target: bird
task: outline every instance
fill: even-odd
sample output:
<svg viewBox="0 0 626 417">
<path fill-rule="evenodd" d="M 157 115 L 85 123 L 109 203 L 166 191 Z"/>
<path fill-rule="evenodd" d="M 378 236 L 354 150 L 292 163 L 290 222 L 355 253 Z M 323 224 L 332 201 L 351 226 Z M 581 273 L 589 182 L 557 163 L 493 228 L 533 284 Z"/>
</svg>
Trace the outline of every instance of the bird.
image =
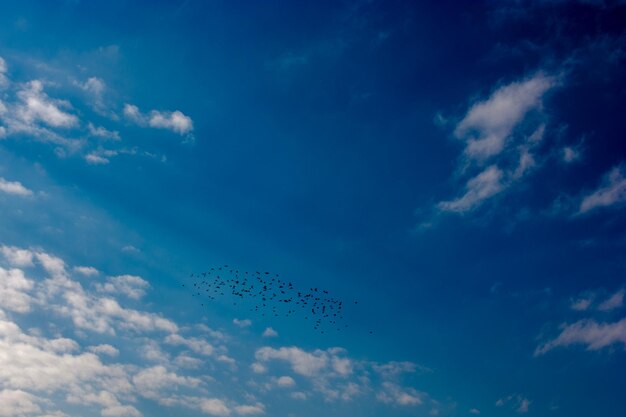
<svg viewBox="0 0 626 417">
<path fill-rule="evenodd" d="M 332 296 L 328 290 L 313 286 L 306 289 L 297 287 L 293 280 L 282 280 L 279 274 L 268 271 L 262 271 L 249 272 L 226 264 L 222 266 L 210 267 L 205 271 L 198 273 L 190 273 L 189 278 L 192 282 L 193 296 L 204 297 L 211 301 L 223 298 L 231 304 L 237 306 L 243 303 L 250 312 L 260 313 L 262 317 L 266 317 L 266 310 L 270 309 L 271 317 L 295 317 L 304 315 L 306 321 L 309 317 L 307 311 L 316 318 L 313 325 L 314 329 L 322 333 L 333 328 L 346 329 L 347 325 L 342 327 L 338 325 L 338 321 L 344 320 L 344 301 Z M 202 307 L 207 302 L 203 300 Z M 300 309 L 294 308 L 300 305 Z"/>
</svg>

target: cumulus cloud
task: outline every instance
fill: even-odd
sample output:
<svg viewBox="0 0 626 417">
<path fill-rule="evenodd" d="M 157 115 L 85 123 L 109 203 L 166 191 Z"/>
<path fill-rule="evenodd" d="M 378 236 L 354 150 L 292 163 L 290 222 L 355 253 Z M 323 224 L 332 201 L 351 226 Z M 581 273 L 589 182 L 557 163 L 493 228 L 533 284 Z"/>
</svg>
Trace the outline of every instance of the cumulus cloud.
<svg viewBox="0 0 626 417">
<path fill-rule="evenodd" d="M 112 346 L 108 344 L 103 344 L 101 345 L 91 346 L 86 350 L 90 350 L 89 351 L 97 354 L 101 354 L 112 357 L 115 357 L 119 355 L 119 350 Z"/>
<path fill-rule="evenodd" d="M 77 266 L 73 268 L 74 270 L 75 271 L 82 275 L 89 277 L 95 276 L 99 274 L 99 272 L 96 268 L 92 267 L 84 266 Z"/>
<path fill-rule="evenodd" d="M 283 387 L 283 388 L 287 387 L 291 387 L 295 386 L 295 381 L 292 377 L 288 376 L 282 376 L 276 379 L 276 383 L 279 387 Z"/>
<path fill-rule="evenodd" d="M 514 128 L 523 120 L 530 111 L 541 109 L 543 96 L 548 91 L 556 85 L 556 79 L 540 72 L 527 79 L 503 86 L 494 91 L 487 100 L 480 101 L 472 105 L 465 116 L 457 125 L 454 131 L 456 137 L 466 142 L 465 155 L 472 159 L 482 160 L 500 153 L 505 147 L 506 141 L 512 133 Z"/>
<path fill-rule="evenodd" d="M 33 266 L 33 252 L 27 249 L 23 249 L 16 247 L 12 246 L 0 245 L 0 251 L 10 265 L 20 267 L 28 267 Z"/>
<path fill-rule="evenodd" d="M 3 371 L 0 375 L 0 384 L 7 389 L 46 393 L 61 392 L 68 393 L 101 387 L 105 385 L 112 389 L 129 389 L 127 372 L 122 367 L 114 365 L 109 366 L 102 363 L 97 356 L 91 353 L 71 354 L 79 348 L 77 343 L 69 339 L 49 339 L 27 335 L 13 322 L 4 317 L 0 321 L 0 367 Z"/>
<path fill-rule="evenodd" d="M 23 313 L 30 311 L 33 300 L 32 296 L 29 294 L 34 286 L 33 281 L 27 278 L 22 270 L 18 269 L 5 269 L 0 266 L 0 301 L 0 307 L 12 311 Z"/>
<path fill-rule="evenodd" d="M 267 327 L 264 331 L 262 335 L 264 336 L 262 337 L 277 337 L 278 335 L 278 333 L 271 327 Z"/>
<path fill-rule="evenodd" d="M 48 97 L 43 90 L 43 82 L 39 80 L 34 80 L 27 83 L 17 94 L 22 103 L 16 108 L 17 115 L 21 121 L 27 124 L 31 124 L 35 122 L 41 122 L 51 127 L 69 128 L 78 125 L 78 118 L 74 115 L 67 112 L 63 109 L 71 108 L 68 102 L 60 100 L 54 100 Z"/>
<path fill-rule="evenodd" d="M 63 82 L 49 83 L 43 79 L 9 81 L 6 62 L 0 57 L 0 90 L 4 90 L 0 105 L 0 139 L 23 136 L 54 145 L 54 152 L 60 159 L 76 155 L 92 165 L 105 165 L 109 162 L 111 155 L 93 149 L 93 141 L 86 138 L 108 140 L 111 147 L 121 140 L 119 131 L 95 124 L 91 121 L 78 118 L 85 113 L 80 111 L 85 104 L 93 108 L 96 113 L 106 117 L 112 122 L 119 122 L 119 116 L 112 111 L 113 104 L 107 100 L 108 89 L 104 80 L 97 77 L 91 77 L 83 81 L 74 81 L 73 86 L 79 88 L 84 93 L 76 109 L 68 100 L 52 97 L 49 92 L 50 86 L 58 87 L 58 91 L 64 91 L 69 86 Z M 144 114 L 135 106 L 127 104 L 123 111 L 126 119 L 141 126 L 167 130 L 186 137 L 186 141 L 193 140 L 193 122 L 191 118 L 180 111 L 163 111 L 153 110 Z M 153 157 L 155 153 L 113 148 L 111 152 L 115 152 Z"/>
<path fill-rule="evenodd" d="M 180 135 L 185 135 L 193 132 L 193 123 L 192 119 L 184 114 L 180 111 L 161 111 L 153 110 L 146 114 L 142 113 L 137 106 L 128 103 L 124 105 L 123 114 L 130 121 L 140 126 L 149 126 L 149 127 L 169 130 Z"/>
<path fill-rule="evenodd" d="M 167 112 L 161 112 L 153 110 L 150 114 L 149 120 L 148 122 L 151 127 L 171 130 L 172 131 L 181 135 L 191 132 L 193 129 L 193 124 L 191 118 L 179 111 Z"/>
<path fill-rule="evenodd" d="M 228 416 L 231 411 L 225 403 L 225 402 L 220 399 L 215 398 L 211 399 L 203 399 L 200 405 L 200 410 L 205 413 L 209 415 L 218 416 Z"/>
<path fill-rule="evenodd" d="M 415 388 L 403 386 L 401 375 L 407 372 L 414 372 L 418 366 L 410 362 L 391 362 L 382 364 L 364 361 L 358 361 L 348 357 L 345 349 L 335 347 L 324 350 L 307 351 L 295 346 L 276 348 L 264 347 L 257 350 L 255 354 L 256 361 L 253 365 L 253 370 L 258 373 L 268 372 L 267 366 L 274 361 L 278 361 L 288 364 L 291 370 L 310 384 L 312 392 L 307 393 L 300 390 L 295 398 L 304 399 L 309 397 L 313 392 L 321 394 L 326 401 L 351 401 L 356 397 L 370 393 L 379 401 L 384 403 L 405 406 L 415 406 L 423 404 L 426 394 L 418 392 Z M 271 381 L 277 386 L 289 388 L 295 386 L 295 381 L 290 375 L 283 375 L 277 378 L 273 377 Z"/>
<path fill-rule="evenodd" d="M 295 346 L 277 348 L 261 347 L 255 351 L 253 365 L 239 367 L 245 360 L 229 356 L 227 345 L 231 338 L 206 326 L 181 326 L 157 313 L 125 307 L 124 300 L 139 305 L 149 288 L 142 278 L 126 275 L 110 277 L 104 282 L 83 278 L 100 273 L 93 268 L 67 265 L 63 259 L 38 249 L 26 249 L 3 245 L 0 249 L 0 305 L 0 386 L 2 390 L 24 391 L 22 405 L 29 399 L 39 406 L 46 403 L 46 410 L 63 409 L 72 404 L 98 410 L 103 417 L 143 416 L 137 398 L 155 402 L 164 407 L 182 407 L 208 415 L 264 415 L 266 406 L 257 400 L 256 393 L 245 393 L 243 402 L 211 395 L 211 387 L 233 383 L 248 378 L 252 389 L 265 396 L 273 387 L 276 393 L 304 401 L 319 395 L 326 401 L 349 401 L 368 394 L 382 402 L 402 406 L 415 406 L 422 404 L 427 395 L 401 383 L 401 373 L 414 371 L 417 367 L 409 362 L 372 363 L 354 360 L 341 348 L 308 351 Z M 11 315 L 26 317 L 31 314 L 44 315 L 51 326 L 24 331 Z M 270 366 L 278 361 L 289 366 L 278 373 L 270 372 Z M 216 378 L 202 373 L 207 369 L 219 370 L 226 378 Z M 11 410 L 19 410 L 8 393 L 4 404 L 13 404 Z M 77 339 L 59 334 L 60 329 L 74 333 Z M 200 332 L 216 342 L 212 344 L 192 331 Z M 133 363 L 118 362 L 130 357 Z M 293 393 L 297 378 L 299 390 Z M 92 343 L 83 347 L 84 340 Z"/>
<path fill-rule="evenodd" d="M 6 276 L 5 285 L 2 289 L 8 295 L 12 295 L 0 306 L 15 311 L 28 311 L 32 300 L 57 314 L 70 318 L 76 327 L 100 333 L 114 334 L 116 330 L 129 330 L 138 332 L 151 331 L 164 331 L 172 333 L 177 332 L 178 328 L 172 321 L 164 318 L 157 314 L 124 308 L 113 298 L 96 296 L 87 292 L 79 282 L 71 279 L 62 259 L 41 251 L 33 252 L 26 249 L 3 246 L 2 253 L 9 262 L 19 262 L 27 264 L 36 259 L 49 276 L 40 282 L 35 289 L 31 281 L 24 277 L 23 271 L 17 269 L 9 270 L 1 269 Z"/>
<path fill-rule="evenodd" d="M 196 353 L 208 356 L 212 355 L 214 349 L 212 345 L 203 339 L 191 337 L 192 338 L 186 338 L 178 334 L 171 334 L 166 337 L 165 342 L 171 345 L 182 345 L 187 347 Z"/>
<path fill-rule="evenodd" d="M 20 182 L 14 181 L 8 181 L 0 176 L 0 191 L 5 193 L 24 197 L 33 195 L 32 191 L 24 186 Z"/>
<path fill-rule="evenodd" d="M 329 362 L 328 354 L 325 351 L 317 350 L 311 353 L 305 351 L 297 347 L 294 346 L 290 347 L 283 347 L 276 349 L 269 347 L 264 347 L 257 350 L 255 354 L 256 361 L 265 362 L 272 360 L 281 360 L 289 363 L 293 371 L 298 374 L 305 376 L 314 376 L 327 366 Z"/>
<path fill-rule="evenodd" d="M 98 291 L 114 294 L 121 294 L 133 299 L 139 299 L 144 296 L 146 291 L 149 287 L 149 283 L 140 277 L 132 275 L 121 275 L 107 278 L 107 282 L 103 284 L 97 284 L 96 287 Z"/>
<path fill-rule="evenodd" d="M 31 415 L 34 413 L 39 413 L 41 410 L 38 403 L 42 401 L 33 395 L 21 390 L 15 390 L 5 389 L 0 391 L 0 417 L 13 417 Z"/>
<path fill-rule="evenodd" d="M 157 365 L 143 370 L 133 376 L 132 381 L 142 395 L 148 398 L 154 399 L 158 399 L 165 388 L 172 389 L 178 386 L 182 386 L 193 387 L 198 386 L 201 382 L 200 378 L 181 376 L 173 372 L 169 371 L 162 365 Z"/>
<path fill-rule="evenodd" d="M 623 204 L 626 200 L 626 179 L 623 174 L 624 166 L 620 166 L 614 168 L 606 175 L 602 185 L 596 190 L 583 198 L 578 209 L 580 214 L 586 213 L 601 208 L 606 208 Z"/>
</svg>

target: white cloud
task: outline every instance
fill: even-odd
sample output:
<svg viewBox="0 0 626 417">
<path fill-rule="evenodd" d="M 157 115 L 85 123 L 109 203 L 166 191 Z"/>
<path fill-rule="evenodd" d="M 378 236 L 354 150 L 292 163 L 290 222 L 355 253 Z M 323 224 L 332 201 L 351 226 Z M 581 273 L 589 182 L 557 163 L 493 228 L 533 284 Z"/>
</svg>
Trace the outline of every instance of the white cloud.
<svg viewBox="0 0 626 417">
<path fill-rule="evenodd" d="M 454 128 L 453 135 L 464 142 L 464 150 L 456 173 L 465 180 L 464 192 L 455 199 L 441 201 L 435 205 L 434 216 L 444 212 L 463 214 L 482 206 L 486 201 L 507 190 L 536 170 L 547 160 L 541 146 L 546 130 L 546 117 L 543 111 L 543 102 L 545 95 L 559 83 L 559 78 L 547 75 L 540 71 L 527 78 L 496 88 L 488 98 L 474 102 Z M 433 228 L 433 220 L 425 219 L 418 228 L 422 229 Z M 449 124 L 444 122 L 443 127 Z"/>
<path fill-rule="evenodd" d="M 276 384 L 281 387 L 291 387 L 295 386 L 295 381 L 292 377 L 288 376 L 282 376 L 276 379 Z"/>
<path fill-rule="evenodd" d="M 149 119 L 149 125 L 152 127 L 170 130 L 181 135 L 187 134 L 193 130 L 193 124 L 192 119 L 179 111 L 167 112 L 161 112 L 153 110 L 150 114 Z"/>
<path fill-rule="evenodd" d="M 84 83 L 76 82 L 74 83 L 85 92 L 89 96 L 89 100 L 91 105 L 95 111 L 101 114 L 105 114 L 107 107 L 104 100 L 104 94 L 106 89 L 106 85 L 104 81 L 97 77 L 90 77 Z"/>
<path fill-rule="evenodd" d="M 91 352 L 98 354 L 103 354 L 111 357 L 115 357 L 119 355 L 119 350 L 112 346 L 108 344 L 100 344 L 102 345 L 91 346 L 87 349 Z"/>
<path fill-rule="evenodd" d="M 228 356 L 227 343 L 230 337 L 205 326 L 180 326 L 157 313 L 126 308 L 119 294 L 132 292 L 138 286 L 143 291 L 148 288 L 138 280 L 124 278 L 115 282 L 115 289 L 103 296 L 103 285 L 114 281 L 77 280 L 78 275 L 96 274 L 90 267 L 73 267 L 60 258 L 42 251 L 0 245 L 0 250 L 6 259 L 28 268 L 28 277 L 21 268 L 0 269 L 7 276 L 0 276 L 0 289 L 16 292 L 7 296 L 0 293 L 0 389 L 26 392 L 45 401 L 47 410 L 74 404 L 98 410 L 105 417 L 141 416 L 139 397 L 151 400 L 165 407 L 182 406 L 210 415 L 259 415 L 265 413 L 265 406 L 257 401 L 254 393 L 244 393 L 245 401 L 210 397 L 210 383 L 237 384 L 247 378 L 260 393 L 266 393 L 273 386 L 294 387 L 294 376 L 284 369 L 278 374 L 266 374 L 271 363 L 281 361 L 300 377 L 297 384 L 303 386 L 293 398 L 310 398 L 318 394 L 328 401 L 349 401 L 360 395 L 384 393 L 378 400 L 400 405 L 417 405 L 415 398 L 424 399 L 425 395 L 400 384 L 399 374 L 416 367 L 409 363 L 374 364 L 349 358 L 343 348 L 307 351 L 294 346 L 274 349 L 266 347 L 256 350 L 253 367 L 237 366 L 240 360 Z M 28 320 L 28 313 L 44 315 L 50 326 L 31 330 L 25 334 L 9 314 Z M 201 331 L 203 335 L 215 339 L 215 346 L 195 334 L 179 333 Z M 218 379 L 204 373 L 208 368 L 224 374 Z M 369 377 L 375 365 L 380 370 L 372 382 Z M 61 331 L 73 332 L 77 339 L 59 335 Z M 291 396 L 291 390 L 276 390 L 277 395 Z M 132 359 L 133 363 L 119 363 L 119 357 Z M 152 335 L 152 331 L 164 331 L 165 335 Z M 114 346 L 124 346 L 124 355 Z M 92 345 L 82 346 L 87 339 Z M 46 332 L 53 333 L 54 337 L 45 336 Z M 220 363 L 232 365 L 225 369 Z M 143 303 L 138 297 L 134 304 Z M 194 351 L 201 359 L 192 357 Z"/>
<path fill-rule="evenodd" d="M 498 88 L 487 100 L 478 102 L 472 105 L 465 116 L 457 125 L 454 132 L 455 136 L 466 141 L 465 155 L 471 159 L 482 160 L 500 153 L 505 147 L 506 141 L 518 124 L 523 121 L 529 111 L 541 109 L 543 95 L 556 85 L 556 80 L 540 72 L 527 79 Z"/>
<path fill-rule="evenodd" d="M 264 337 L 277 337 L 278 335 L 278 333 L 271 327 L 267 327 L 264 331 L 262 335 Z"/>
<path fill-rule="evenodd" d="M 141 356 L 146 359 L 150 361 L 159 362 L 165 363 L 169 361 L 169 357 L 167 353 L 162 350 L 160 346 L 156 341 L 152 340 L 146 340 L 140 351 Z"/>
<path fill-rule="evenodd" d="M 234 320 L 233 318 L 233 324 L 237 325 L 238 327 L 245 328 L 251 326 L 252 323 L 250 319 L 243 319 L 243 320 L 235 318 Z"/>
<path fill-rule="evenodd" d="M 173 360 L 176 365 L 184 368 L 195 369 L 199 368 L 204 362 L 197 358 L 184 354 L 180 354 Z"/>
<path fill-rule="evenodd" d="M 15 181 L 8 181 L 0 176 L 0 191 L 9 194 L 20 196 L 29 196 L 34 195 L 32 191 L 25 187 L 19 182 Z"/>
<path fill-rule="evenodd" d="M 6 75 L 8 68 L 6 64 L 6 62 L 1 56 L 0 58 L 0 89 L 4 89 L 8 87 L 10 83 Z"/>
<path fill-rule="evenodd" d="M 161 397 L 160 393 L 165 389 L 173 389 L 179 386 L 195 387 L 201 384 L 201 380 L 194 377 L 181 376 L 169 371 L 163 365 L 156 365 L 156 366 L 142 370 L 132 378 L 133 383 L 140 393 L 147 398 L 156 399 Z"/>
<path fill-rule="evenodd" d="M 496 407 L 502 407 L 508 404 L 512 408 L 519 414 L 524 414 L 528 412 L 531 401 L 524 396 L 520 394 L 512 395 L 498 399 L 495 403 Z"/>
<path fill-rule="evenodd" d="M 620 343 L 626 347 L 626 317 L 617 322 L 609 323 L 599 323 L 593 320 L 587 319 L 581 320 L 572 324 L 562 326 L 561 333 L 554 339 L 538 347 L 535 352 L 535 355 L 541 355 L 557 347 L 563 346 L 564 347 L 577 344 L 586 345 L 587 350 L 598 350 L 611 345 Z"/>
<path fill-rule="evenodd" d="M 223 354 L 217 357 L 217 360 L 220 362 L 227 364 L 231 366 L 236 366 L 236 360 L 233 358 Z"/>
<path fill-rule="evenodd" d="M 462 213 L 469 211 L 481 205 L 487 199 L 497 194 L 504 189 L 503 178 L 503 172 L 497 166 L 492 165 L 476 176 L 467 182 L 465 193 L 460 197 L 454 200 L 441 202 L 437 205 L 441 210 L 453 212 Z"/>
<path fill-rule="evenodd" d="M 161 111 L 153 110 L 148 113 L 150 114 L 143 114 L 137 106 L 127 103 L 124 107 L 123 113 L 127 119 L 140 126 L 147 126 L 155 128 L 170 130 L 180 135 L 190 134 L 193 130 L 193 123 L 192 119 L 184 114 L 180 111 Z"/>
<path fill-rule="evenodd" d="M 118 397 L 113 393 L 106 390 L 102 390 L 95 392 L 87 390 L 77 389 L 72 392 L 67 398 L 68 403 L 83 404 L 94 404 L 102 407 L 101 414 L 104 417 L 141 417 L 142 415 L 135 407 L 128 405 L 124 405 L 120 403 Z"/>
<path fill-rule="evenodd" d="M 623 306 L 625 291 L 624 289 L 621 289 L 601 303 L 598 307 L 598 310 L 603 311 L 609 311 Z"/>
<path fill-rule="evenodd" d="M 529 411 L 530 401 L 526 398 L 522 398 L 519 402 L 519 404 L 516 410 L 517 413 L 524 414 L 528 412 Z"/>
<path fill-rule="evenodd" d="M 89 277 L 95 276 L 99 274 L 99 272 L 96 268 L 92 267 L 84 266 L 77 266 L 73 268 L 74 270 L 75 271 L 82 275 Z"/>
<path fill-rule="evenodd" d="M 527 147 L 522 147 L 520 151 L 519 158 L 518 166 L 512 174 L 513 178 L 518 179 L 522 177 L 530 171 L 536 164 L 535 157 L 530 152 Z"/>
<path fill-rule="evenodd" d="M 205 413 L 209 415 L 218 416 L 225 416 L 229 415 L 231 411 L 223 401 L 219 399 L 214 398 L 212 399 L 204 399 L 200 404 L 200 410 Z"/>
<path fill-rule="evenodd" d="M 0 318 L 0 327 L 0 385 L 6 388 L 16 390 L 24 390 L 48 393 L 59 392 L 69 392 L 87 387 L 106 385 L 116 389 L 125 389 L 129 388 L 126 372 L 123 367 L 116 365 L 109 366 L 102 364 L 97 356 L 91 353 L 71 354 L 78 349 L 78 344 L 70 339 L 48 339 L 27 335 L 14 323 L 4 318 Z"/>
<path fill-rule="evenodd" d="M 0 246 L 0 251 L 7 260 L 10 265 L 20 267 L 26 267 L 33 266 L 33 255 L 32 251 L 11 246 L 2 245 L 4 246 Z"/>
<path fill-rule="evenodd" d="M 383 364 L 378 364 L 376 363 L 372 364 L 372 368 L 378 373 L 382 376 L 387 379 L 393 379 L 398 378 L 401 374 L 406 373 L 414 373 L 417 369 L 417 365 L 414 363 L 406 361 L 399 362 L 397 361 L 393 361 Z"/>
<path fill-rule="evenodd" d="M 572 302 L 571 306 L 570 306 L 573 310 L 578 311 L 583 311 L 587 310 L 590 306 L 592 302 L 593 301 L 589 298 L 581 298 Z"/>
<path fill-rule="evenodd" d="M 411 388 L 407 389 L 404 389 L 396 384 L 388 381 L 383 382 L 381 391 L 377 395 L 377 399 L 382 402 L 405 406 L 414 405 L 420 405 L 423 401 L 420 394 L 415 390 Z"/>
<path fill-rule="evenodd" d="M 263 347 L 257 350 L 255 354 L 256 360 L 260 362 L 266 362 L 270 360 L 281 360 L 289 363 L 293 371 L 298 374 L 305 376 L 314 376 L 327 366 L 329 362 L 328 354 L 321 350 L 317 350 L 312 353 L 307 352 L 297 347 L 293 346 L 291 347 L 283 347 L 276 349 L 269 347 Z"/>
<path fill-rule="evenodd" d="M 166 337 L 165 342 L 171 345 L 182 345 L 187 347 L 193 351 L 193 352 L 207 356 L 213 355 L 214 348 L 211 344 L 204 340 L 203 339 L 191 337 L 192 338 L 186 338 L 177 334 L 171 334 Z"/>
<path fill-rule="evenodd" d="M 293 392 L 289 395 L 294 399 L 301 400 L 306 400 L 308 397 L 306 393 L 299 391 L 295 391 L 297 392 Z"/>
<path fill-rule="evenodd" d="M 94 126 L 90 121 L 87 126 L 88 130 L 90 136 L 95 137 L 106 139 L 109 139 L 117 141 L 121 140 L 119 132 L 115 131 L 109 130 L 101 126 Z"/>
<path fill-rule="evenodd" d="M 42 122 L 51 127 L 69 128 L 78 125 L 78 119 L 75 115 L 65 112 L 62 107 L 69 108 L 69 103 L 59 100 L 50 99 L 43 91 L 43 83 L 39 80 L 33 80 L 26 84 L 17 94 L 22 103 L 16 110 L 18 118 L 28 125 L 37 122 Z"/>
<path fill-rule="evenodd" d="M 260 404 L 250 405 L 239 405 L 234 407 L 234 410 L 236 414 L 241 415 L 254 415 L 263 414 L 265 413 L 265 409 L 264 405 L 259 403 Z"/>
<path fill-rule="evenodd" d="M 134 123 L 141 125 L 145 125 L 145 120 L 138 107 L 127 103 L 124 106 L 123 110 L 124 116 Z"/>
<path fill-rule="evenodd" d="M 22 390 L 15 390 L 5 389 L 0 391 L 0 417 L 18 417 L 40 412 L 41 410 L 38 404 L 40 399 Z"/>
<path fill-rule="evenodd" d="M 146 291 L 150 286 L 148 282 L 138 276 L 130 275 L 121 275 L 107 278 L 107 282 L 103 284 L 97 284 L 96 287 L 97 291 L 113 294 L 121 294 L 133 299 L 139 299 L 144 296 Z"/>
<path fill-rule="evenodd" d="M 261 363 L 257 362 L 255 362 L 251 364 L 251 368 L 253 372 L 259 374 L 266 373 L 267 371 L 267 367 Z"/>
<path fill-rule="evenodd" d="M 347 356 L 345 349 L 336 347 L 325 350 L 316 350 L 308 352 L 298 347 L 292 346 L 279 348 L 263 347 L 257 350 L 255 354 L 256 361 L 252 367 L 254 372 L 261 373 L 267 372 L 267 365 L 272 361 L 281 361 L 288 364 L 294 373 L 304 378 L 310 385 L 312 390 L 322 395 L 326 401 L 334 401 L 338 400 L 351 401 L 356 397 L 368 393 L 375 393 L 377 400 L 389 404 L 415 406 L 422 404 L 427 395 L 418 392 L 414 388 L 402 386 L 400 377 L 403 373 L 416 371 L 417 366 L 410 362 L 392 362 L 381 364 L 365 361 L 357 361 Z M 290 387 L 296 384 L 292 377 L 287 374 L 279 378 L 271 377 L 272 385 Z M 378 386 L 372 386 L 372 373 L 379 374 L 375 379 Z M 304 393 L 296 397 L 308 398 L 310 394 Z M 269 390 L 271 385 L 266 385 Z"/>
<path fill-rule="evenodd" d="M 27 278 L 21 269 L 5 269 L 0 266 L 0 308 L 20 313 L 25 313 L 30 311 L 31 305 L 34 301 L 29 293 L 32 289 L 34 285 L 33 281 Z"/>
<path fill-rule="evenodd" d="M 616 205 L 620 205 L 626 202 L 626 179 L 622 171 L 623 167 L 619 166 L 612 169 L 605 178 L 602 186 L 595 191 L 583 198 L 579 208 L 579 213 L 586 213 L 599 208 L 615 206 Z"/>
<path fill-rule="evenodd" d="M 105 165 L 109 164 L 110 160 L 93 152 L 88 154 L 84 156 L 84 158 L 86 162 L 92 165 Z"/>
<path fill-rule="evenodd" d="M 573 147 L 567 146 L 562 149 L 562 160 L 566 163 L 572 163 L 578 161 L 581 157 L 581 152 L 577 149 Z"/>
<path fill-rule="evenodd" d="M 478 415 L 480 414 L 480 410 L 476 408 L 473 408 L 469 410 L 469 413 L 474 415 Z"/>
</svg>

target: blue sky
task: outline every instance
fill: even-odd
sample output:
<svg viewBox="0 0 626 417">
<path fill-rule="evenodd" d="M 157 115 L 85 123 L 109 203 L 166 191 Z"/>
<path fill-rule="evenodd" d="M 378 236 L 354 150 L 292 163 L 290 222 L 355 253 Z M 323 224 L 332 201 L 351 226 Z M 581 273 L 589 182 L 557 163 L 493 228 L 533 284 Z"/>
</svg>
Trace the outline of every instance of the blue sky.
<svg viewBox="0 0 626 417">
<path fill-rule="evenodd" d="M 620 0 L 427 2 L 371 1 L 328 2 L 117 1 L 7 2 L 0 8 L 0 417 L 249 416 L 624 416 L 626 355 L 625 269 L 626 133 L 622 120 L 626 110 L 626 6 Z M 319 334 L 300 316 L 270 318 L 248 311 L 252 304 L 233 306 L 229 298 L 199 301 L 188 291 L 189 275 L 226 263 L 243 270 L 276 272 L 299 288 L 320 287 L 346 302 L 346 331 Z"/>
</svg>

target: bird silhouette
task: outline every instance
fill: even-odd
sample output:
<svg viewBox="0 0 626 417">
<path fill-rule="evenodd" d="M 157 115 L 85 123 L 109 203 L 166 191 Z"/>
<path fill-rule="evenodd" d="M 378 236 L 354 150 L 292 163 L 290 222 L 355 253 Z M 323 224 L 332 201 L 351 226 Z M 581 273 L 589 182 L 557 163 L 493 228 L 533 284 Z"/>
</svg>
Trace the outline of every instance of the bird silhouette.
<svg viewBox="0 0 626 417">
<path fill-rule="evenodd" d="M 337 322 L 344 319 L 344 304 L 342 300 L 331 296 L 328 290 L 317 287 L 309 287 L 308 291 L 302 288 L 296 288 L 292 280 L 286 281 L 279 278 L 279 274 L 272 274 L 268 271 L 258 271 L 252 272 L 244 271 L 229 265 L 210 267 L 201 273 L 190 273 L 189 278 L 192 282 L 192 296 L 207 298 L 201 302 L 201 307 L 208 307 L 207 300 L 232 297 L 229 304 L 236 305 L 245 304 L 249 312 L 260 313 L 262 317 L 281 317 L 304 316 L 305 321 L 314 316 L 313 329 L 323 334 L 331 330 L 341 331 L 348 328 L 347 324 L 340 326 Z M 354 304 L 359 304 L 355 299 Z M 299 305 L 301 309 L 295 309 Z"/>
</svg>

